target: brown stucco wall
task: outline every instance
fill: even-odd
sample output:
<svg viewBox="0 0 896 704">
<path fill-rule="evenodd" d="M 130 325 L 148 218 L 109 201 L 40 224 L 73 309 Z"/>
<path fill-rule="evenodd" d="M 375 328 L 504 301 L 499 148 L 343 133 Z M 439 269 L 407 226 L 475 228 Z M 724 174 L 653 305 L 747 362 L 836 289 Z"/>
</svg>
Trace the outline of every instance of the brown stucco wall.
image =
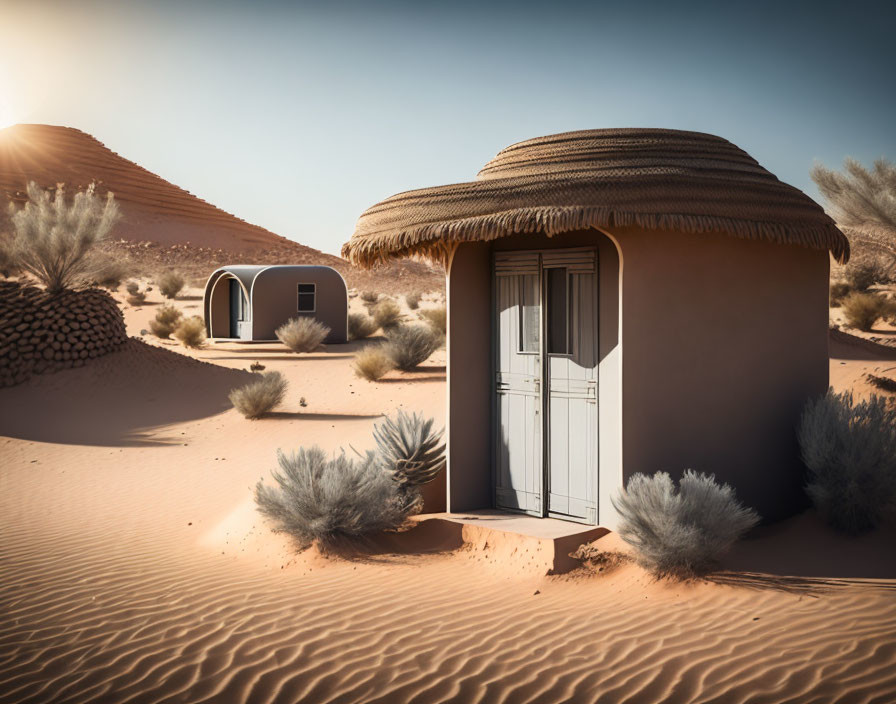
<svg viewBox="0 0 896 704">
<path fill-rule="evenodd" d="M 619 229 L 612 232 L 620 243 L 623 259 L 622 293 L 623 381 L 623 476 L 665 470 L 677 477 L 686 468 L 709 472 L 734 485 L 740 498 L 770 520 L 784 516 L 803 506 L 802 475 L 794 429 L 806 399 L 824 392 L 828 385 L 828 292 L 829 256 L 826 251 L 718 236 Z"/>
</svg>

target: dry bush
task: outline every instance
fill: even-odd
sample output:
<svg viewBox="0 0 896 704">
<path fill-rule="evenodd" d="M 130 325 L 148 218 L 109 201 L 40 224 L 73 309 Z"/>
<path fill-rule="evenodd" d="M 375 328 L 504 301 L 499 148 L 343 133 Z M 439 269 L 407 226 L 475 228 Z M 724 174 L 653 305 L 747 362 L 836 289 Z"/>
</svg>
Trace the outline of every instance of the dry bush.
<svg viewBox="0 0 896 704">
<path fill-rule="evenodd" d="M 853 291 L 850 284 L 845 282 L 832 282 L 830 285 L 830 291 L 829 304 L 831 308 L 841 307 L 843 298 L 844 298 Z"/>
<path fill-rule="evenodd" d="M 445 445 L 441 440 L 444 431 L 433 431 L 434 419 L 427 419 L 415 413 L 409 414 L 399 410 L 395 418 L 388 417 L 374 428 L 374 438 L 377 444 L 377 454 L 383 468 L 391 475 L 394 480 L 407 487 L 416 487 L 433 480 L 446 466 Z"/>
<path fill-rule="evenodd" d="M 146 291 L 140 291 L 138 282 L 130 281 L 126 285 L 126 290 L 128 294 L 126 297 L 126 301 L 131 305 L 136 306 L 142 305 L 145 301 L 146 295 Z"/>
<path fill-rule="evenodd" d="M 266 367 L 258 361 L 254 361 L 249 367 L 250 371 L 255 372 L 259 372 L 263 371 Z"/>
<path fill-rule="evenodd" d="M 256 485 L 255 498 L 259 511 L 272 522 L 274 531 L 288 534 L 299 546 L 304 547 L 317 540 L 324 548 L 340 544 L 341 540 L 367 536 L 374 533 L 400 528 L 417 507 L 413 493 L 402 492 L 398 483 L 382 470 L 374 453 L 368 453 L 354 461 L 343 454 L 330 458 L 317 446 L 288 455 L 278 451 L 278 461 L 281 472 L 272 473 L 278 486 L 272 487 L 260 482 Z"/>
<path fill-rule="evenodd" d="M 183 319 L 174 330 L 173 336 L 178 340 L 186 347 L 193 348 L 200 348 L 204 343 L 206 338 L 205 323 L 201 317 L 196 316 Z"/>
<path fill-rule="evenodd" d="M 90 258 L 87 272 L 84 277 L 87 283 L 104 287 L 113 291 L 118 289 L 123 281 L 131 272 L 130 268 L 119 259 L 106 255 L 95 255 Z"/>
<path fill-rule="evenodd" d="M 257 380 L 231 391 L 229 398 L 234 407 L 245 417 L 249 419 L 258 419 L 283 402 L 288 384 L 280 372 L 272 371 L 264 374 Z"/>
<path fill-rule="evenodd" d="M 157 311 L 153 320 L 149 322 L 150 331 L 156 336 L 163 339 L 168 339 L 173 331 L 176 329 L 182 318 L 182 314 L 180 310 L 171 305 L 163 305 Z"/>
<path fill-rule="evenodd" d="M 350 340 L 366 339 L 375 333 L 378 328 L 377 324 L 370 316 L 360 313 L 350 313 L 348 316 L 348 332 Z"/>
<path fill-rule="evenodd" d="M 440 348 L 443 342 L 443 337 L 439 332 L 428 326 L 420 325 L 397 326 L 387 333 L 387 340 L 384 346 L 386 352 L 393 360 L 395 367 L 403 371 L 410 371 L 416 368 Z"/>
<path fill-rule="evenodd" d="M 372 304 L 372 303 L 376 303 L 379 298 L 379 294 L 375 292 L 371 291 L 363 291 L 360 295 L 362 301 Z"/>
<path fill-rule="evenodd" d="M 47 291 L 53 294 L 82 285 L 89 271 L 91 250 L 99 242 L 106 238 L 119 218 L 119 211 L 111 191 L 103 198 L 95 194 L 95 184 L 91 184 L 85 191 L 76 194 L 71 202 L 66 202 L 62 185 L 57 187 L 53 196 L 30 181 L 27 187 L 28 202 L 19 210 L 12 201 L 9 206 L 9 216 L 13 229 L 11 237 L 3 239 L 4 257 L 16 268 L 32 275 L 46 287 Z"/>
<path fill-rule="evenodd" d="M 879 319 L 891 314 L 893 310 L 893 303 L 882 295 L 871 293 L 854 292 L 842 300 L 842 309 L 848 325 L 863 331 L 869 331 Z"/>
<path fill-rule="evenodd" d="M 364 348 L 355 355 L 353 366 L 356 376 L 372 381 L 376 381 L 395 368 L 395 364 L 390 354 L 384 349 L 384 345 L 376 345 Z"/>
<path fill-rule="evenodd" d="M 865 256 L 862 260 L 852 262 L 844 268 L 844 276 L 846 281 L 854 291 L 865 292 L 875 285 L 889 282 L 889 275 L 883 263 L 877 258 Z"/>
<path fill-rule="evenodd" d="M 320 348 L 330 331 L 330 328 L 311 317 L 299 317 L 290 320 L 275 330 L 276 337 L 288 348 L 295 353 L 312 352 Z"/>
<path fill-rule="evenodd" d="M 686 579 L 703 575 L 715 568 L 719 559 L 735 541 L 758 523 L 760 517 L 752 510 L 744 507 L 737 501 L 732 486 L 718 484 L 713 476 L 686 470 L 679 483 L 678 491 L 669 475 L 663 471 L 650 476 L 638 473 L 632 476 L 627 485 L 612 501 L 620 516 L 618 532 L 621 538 L 635 549 L 635 560 L 655 576 Z"/>
<path fill-rule="evenodd" d="M 807 493 L 821 516 L 833 526 L 849 534 L 857 534 L 871 530 L 896 512 L 896 412 L 882 396 L 872 395 L 869 399 L 856 403 L 850 392 L 835 393 L 830 389 L 826 395 L 807 404 L 801 417 L 798 432 L 802 459 L 808 470 Z"/>
<path fill-rule="evenodd" d="M 413 292 L 413 293 L 405 295 L 405 299 L 408 306 L 410 310 L 414 310 L 418 309 L 422 296 L 419 292 Z"/>
<path fill-rule="evenodd" d="M 384 299 L 374 306 L 372 310 L 373 318 L 377 326 L 385 331 L 395 327 L 399 325 L 402 317 L 401 308 L 396 302 L 390 299 Z"/>
<path fill-rule="evenodd" d="M 172 299 L 176 298 L 185 285 L 185 278 L 180 273 L 173 271 L 169 271 L 160 276 L 157 283 L 160 292 L 165 298 Z"/>
<path fill-rule="evenodd" d="M 440 332 L 443 336 L 447 334 L 447 310 L 445 306 L 442 306 L 434 308 L 421 310 L 419 314 L 424 320 L 436 330 Z"/>
</svg>

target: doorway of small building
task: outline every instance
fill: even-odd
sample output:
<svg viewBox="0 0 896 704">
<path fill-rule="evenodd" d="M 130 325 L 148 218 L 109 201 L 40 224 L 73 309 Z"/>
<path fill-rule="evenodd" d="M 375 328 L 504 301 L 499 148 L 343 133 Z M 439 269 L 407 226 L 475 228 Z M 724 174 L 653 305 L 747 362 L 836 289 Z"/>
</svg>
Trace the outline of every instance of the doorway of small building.
<svg viewBox="0 0 896 704">
<path fill-rule="evenodd" d="M 595 248 L 495 252 L 493 260 L 493 328 L 494 372 L 493 414 L 495 507 L 593 524 L 597 522 L 598 462 L 598 310 L 597 253 Z"/>
<path fill-rule="evenodd" d="M 231 277 L 228 282 L 229 288 L 230 332 L 230 338 L 241 339 L 247 339 L 251 337 L 247 328 L 249 321 L 249 304 L 239 280 Z"/>
</svg>

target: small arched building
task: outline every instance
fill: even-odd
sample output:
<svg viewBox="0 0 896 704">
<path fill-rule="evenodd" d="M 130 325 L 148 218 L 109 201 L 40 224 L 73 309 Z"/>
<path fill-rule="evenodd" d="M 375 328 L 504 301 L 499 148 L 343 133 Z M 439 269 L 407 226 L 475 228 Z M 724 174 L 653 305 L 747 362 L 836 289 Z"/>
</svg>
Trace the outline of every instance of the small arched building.
<svg viewBox="0 0 896 704">
<path fill-rule="evenodd" d="M 292 318 L 307 316 L 315 318 L 331 329 L 325 343 L 346 343 L 347 339 L 348 298 L 346 284 L 340 273 L 331 267 L 310 265 L 235 265 L 218 268 L 209 278 L 204 291 L 204 313 L 208 338 L 266 341 L 276 340 L 276 329 Z"/>
<path fill-rule="evenodd" d="M 687 468 L 710 473 L 735 487 L 740 499 L 769 519 L 785 516 L 805 505 L 795 427 L 805 401 L 828 389 L 828 300 L 830 253 L 841 262 L 848 258 L 849 243 L 821 207 L 797 189 L 781 182 L 734 144 L 708 134 L 659 129 L 613 129 L 566 133 L 524 141 L 502 150 L 471 182 L 400 193 L 366 210 L 342 253 L 357 264 L 370 266 L 393 257 L 424 255 L 444 262 L 447 272 L 448 330 L 448 510 L 454 512 L 493 507 L 614 527 L 616 516 L 610 498 L 633 474 L 667 471 L 677 478 Z"/>
</svg>

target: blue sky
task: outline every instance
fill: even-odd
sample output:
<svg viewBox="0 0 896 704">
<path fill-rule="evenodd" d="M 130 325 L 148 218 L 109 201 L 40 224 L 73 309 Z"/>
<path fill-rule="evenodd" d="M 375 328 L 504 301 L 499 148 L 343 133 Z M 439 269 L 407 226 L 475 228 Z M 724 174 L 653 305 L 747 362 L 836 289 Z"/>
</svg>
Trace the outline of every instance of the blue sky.
<svg viewBox="0 0 896 704">
<path fill-rule="evenodd" d="M 657 126 L 713 132 L 735 142 L 783 180 L 817 196 L 807 173 L 816 159 L 837 166 L 847 154 L 867 162 L 881 156 L 896 158 L 896 53 L 892 50 L 896 3 L 658 3 L 427 3 L 129 2 L 56 2 L 0 0 L 0 112 L 19 121 L 69 125 L 93 134 L 113 150 L 244 219 L 324 251 L 335 252 L 350 236 L 359 213 L 383 197 L 411 188 L 468 180 L 502 147 L 529 137 L 576 129 L 624 126 Z"/>
</svg>

